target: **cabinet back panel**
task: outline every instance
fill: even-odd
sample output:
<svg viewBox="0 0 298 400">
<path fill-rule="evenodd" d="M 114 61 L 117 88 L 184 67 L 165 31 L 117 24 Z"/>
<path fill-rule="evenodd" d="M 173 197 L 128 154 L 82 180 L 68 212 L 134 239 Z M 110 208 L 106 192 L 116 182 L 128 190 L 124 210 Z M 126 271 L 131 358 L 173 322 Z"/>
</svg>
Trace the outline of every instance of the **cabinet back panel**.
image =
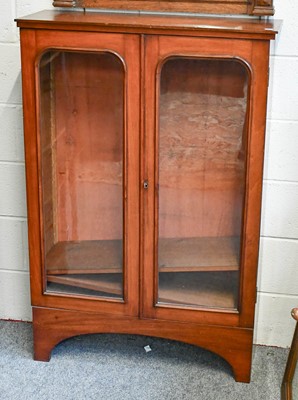
<svg viewBox="0 0 298 400">
<path fill-rule="evenodd" d="M 242 216 L 245 176 L 246 121 L 248 75 L 245 67 L 239 61 L 225 60 L 204 60 L 178 57 L 167 60 L 161 70 L 159 108 L 160 112 L 159 121 L 159 231 L 160 237 L 229 236 L 241 236 Z"/>
<path fill-rule="evenodd" d="M 51 117 L 51 127 L 42 128 L 43 135 L 47 136 L 42 141 L 42 151 L 47 157 L 43 159 L 43 176 L 46 183 L 43 192 L 44 206 L 47 201 L 52 202 L 52 210 L 48 210 L 55 220 L 52 224 L 56 227 L 54 241 L 98 240 L 121 239 L 123 228 L 123 140 L 124 70 L 121 60 L 111 53 L 96 54 L 64 52 L 51 52 L 51 90 L 49 95 L 40 97 L 48 99 L 42 107 L 45 112 L 43 125 L 48 124 Z M 46 132 L 51 131 L 51 138 Z M 50 106 L 47 112 L 47 102 Z"/>
</svg>

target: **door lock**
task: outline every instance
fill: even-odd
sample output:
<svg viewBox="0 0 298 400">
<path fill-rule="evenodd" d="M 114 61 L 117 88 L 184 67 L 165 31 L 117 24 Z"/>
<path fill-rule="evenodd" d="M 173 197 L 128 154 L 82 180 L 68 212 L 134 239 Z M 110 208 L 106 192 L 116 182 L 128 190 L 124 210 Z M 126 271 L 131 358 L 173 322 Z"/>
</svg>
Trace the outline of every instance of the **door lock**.
<svg viewBox="0 0 298 400">
<path fill-rule="evenodd" d="M 148 189 L 149 185 L 148 180 L 145 180 L 143 183 L 143 187 L 144 189 Z"/>
</svg>

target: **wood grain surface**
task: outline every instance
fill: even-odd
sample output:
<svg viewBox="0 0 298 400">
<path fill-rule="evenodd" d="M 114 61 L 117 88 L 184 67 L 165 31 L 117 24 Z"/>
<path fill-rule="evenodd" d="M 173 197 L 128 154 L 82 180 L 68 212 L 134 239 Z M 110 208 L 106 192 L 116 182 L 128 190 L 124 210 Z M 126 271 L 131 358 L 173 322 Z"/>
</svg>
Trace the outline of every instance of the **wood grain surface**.
<svg viewBox="0 0 298 400">
<path fill-rule="evenodd" d="M 107 0 L 54 0 L 53 5 L 57 7 L 71 7 L 94 8 L 110 8 L 134 10 L 142 11 L 146 10 L 167 12 L 172 11 L 195 12 L 203 13 L 224 14 L 236 14 L 263 15 L 274 15 L 273 0 L 202 0 L 199 2 L 192 0 L 185 1 L 181 0 L 167 1 L 141 0 L 114 0 L 107 2 Z"/>
</svg>

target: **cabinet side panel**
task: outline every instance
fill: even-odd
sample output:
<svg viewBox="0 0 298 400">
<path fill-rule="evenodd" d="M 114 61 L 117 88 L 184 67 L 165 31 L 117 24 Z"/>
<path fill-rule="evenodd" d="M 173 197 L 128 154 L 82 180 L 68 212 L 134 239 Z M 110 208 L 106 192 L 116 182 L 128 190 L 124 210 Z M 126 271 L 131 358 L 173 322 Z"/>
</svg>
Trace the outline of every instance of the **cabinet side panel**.
<svg viewBox="0 0 298 400">
<path fill-rule="evenodd" d="M 249 137 L 248 150 L 247 187 L 247 191 L 245 209 L 245 221 L 244 242 L 242 258 L 243 265 L 241 289 L 241 325 L 244 326 L 252 327 L 254 323 L 254 315 L 256 296 L 256 286 L 260 232 L 261 208 L 262 185 L 264 156 L 264 150 L 266 118 L 267 100 L 269 57 L 269 41 L 254 41 L 252 50 L 250 63 L 252 70 L 252 95 L 250 101 Z"/>
<path fill-rule="evenodd" d="M 40 101 L 39 108 L 42 113 L 42 118 L 40 118 L 40 127 L 42 134 L 40 146 L 41 157 L 43 161 L 48 167 L 43 169 L 43 178 L 44 182 L 43 187 L 44 231 L 44 247 L 45 253 L 46 255 L 57 241 L 57 235 L 56 228 L 54 231 L 55 222 L 57 218 L 55 212 L 57 203 L 52 200 L 56 198 L 55 187 L 55 177 L 53 173 L 55 160 L 55 153 L 51 144 L 53 139 L 52 136 L 55 130 L 54 123 L 54 119 L 55 101 L 52 96 L 51 71 L 51 65 L 47 62 L 44 66 L 40 66 L 39 71 L 39 92 L 42 87 L 42 93 L 40 97 Z"/>
<path fill-rule="evenodd" d="M 29 252 L 30 268 L 31 298 L 33 304 L 39 302 L 43 291 L 43 281 L 41 265 L 42 265 L 41 252 L 41 226 L 39 196 L 39 179 L 37 131 L 37 118 L 38 110 L 36 107 L 37 102 L 36 97 L 35 72 L 36 44 L 36 36 L 34 30 L 21 29 L 21 47 L 22 69 L 23 110 L 24 120 L 25 161 L 26 163 L 26 178 L 27 198 L 28 220 Z"/>
</svg>

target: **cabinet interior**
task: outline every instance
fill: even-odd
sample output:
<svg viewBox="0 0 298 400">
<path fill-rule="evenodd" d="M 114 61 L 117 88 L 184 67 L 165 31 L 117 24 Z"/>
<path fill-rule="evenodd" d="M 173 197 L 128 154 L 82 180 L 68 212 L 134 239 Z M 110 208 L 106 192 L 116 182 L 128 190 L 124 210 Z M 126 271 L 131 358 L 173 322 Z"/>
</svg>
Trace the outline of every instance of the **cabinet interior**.
<svg viewBox="0 0 298 400">
<path fill-rule="evenodd" d="M 235 59 L 200 59 L 178 56 L 164 61 L 159 68 L 156 81 L 158 110 L 156 140 L 156 155 L 158 190 L 156 209 L 157 228 L 156 275 L 158 291 L 156 303 L 230 308 L 236 309 L 238 305 L 239 272 L 241 263 L 241 242 L 245 188 L 245 162 L 247 119 L 248 73 L 243 64 Z M 42 199 L 44 214 L 44 253 L 46 273 L 46 291 L 124 299 L 123 280 L 125 265 L 125 226 L 127 222 L 125 218 L 126 159 L 125 134 L 125 67 L 119 57 L 112 53 L 49 51 L 42 56 L 39 67 L 40 90 L 41 136 L 40 142 L 42 177 Z"/>
</svg>

